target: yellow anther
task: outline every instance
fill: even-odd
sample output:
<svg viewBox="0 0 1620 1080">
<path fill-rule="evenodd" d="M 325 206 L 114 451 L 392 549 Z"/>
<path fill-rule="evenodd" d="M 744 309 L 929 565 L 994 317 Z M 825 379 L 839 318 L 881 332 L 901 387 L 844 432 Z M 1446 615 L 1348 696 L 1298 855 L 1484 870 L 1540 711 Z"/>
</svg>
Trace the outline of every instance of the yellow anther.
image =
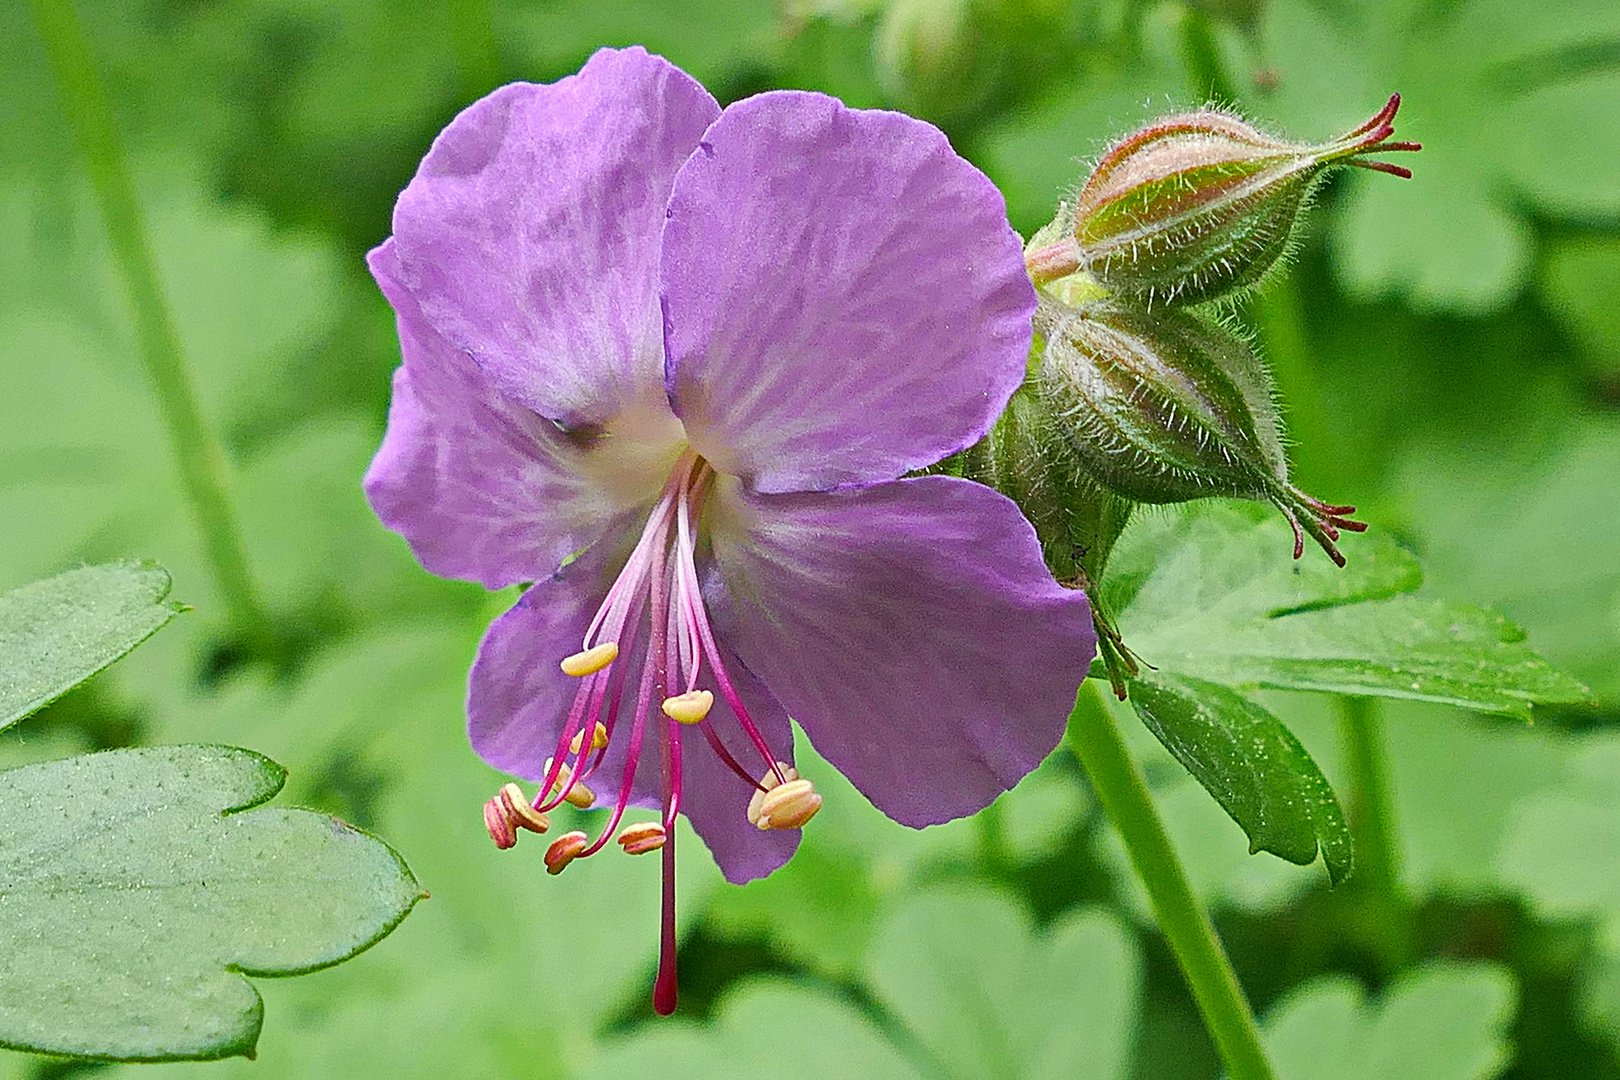
<svg viewBox="0 0 1620 1080">
<path fill-rule="evenodd" d="M 666 833 L 664 827 L 659 822 L 645 822 L 626 827 L 616 839 L 627 854 L 642 854 L 660 849 L 666 844 Z"/>
<path fill-rule="evenodd" d="M 536 833 L 545 833 L 549 828 L 549 818 L 535 809 L 516 783 L 507 783 L 502 787 L 498 797 L 510 826 L 523 828 Z"/>
<path fill-rule="evenodd" d="M 776 762 L 777 770 L 768 771 L 760 781 L 763 790 L 756 790 L 751 797 L 747 810 L 747 818 L 751 824 L 759 825 L 763 801 L 767 793 L 778 785 L 777 769 L 787 781 L 797 780 L 799 776 L 795 768 L 782 762 Z"/>
<path fill-rule="evenodd" d="M 822 797 L 815 791 L 812 783 L 805 779 L 793 779 L 772 789 L 762 797 L 759 817 L 755 823 L 760 830 L 773 829 L 791 829 L 801 827 L 813 817 L 822 805 Z"/>
<path fill-rule="evenodd" d="M 556 781 L 550 790 L 554 794 L 560 790 L 566 790 L 565 800 L 578 808 L 587 809 L 594 804 L 596 797 L 594 792 L 583 783 L 573 782 L 573 772 L 568 764 L 563 763 Z M 554 761 L 549 758 L 545 761 L 544 770 L 549 774 Z"/>
<path fill-rule="evenodd" d="M 592 733 L 591 747 L 593 751 L 605 748 L 608 743 L 608 735 L 605 725 L 598 721 L 594 726 Z M 584 735 L 583 730 L 575 734 L 569 745 L 570 753 L 578 754 L 582 746 Z"/>
<path fill-rule="evenodd" d="M 588 837 L 583 831 L 572 831 L 560 837 L 549 846 L 543 860 L 548 873 L 554 875 L 558 874 L 581 853 L 588 844 Z"/>
<path fill-rule="evenodd" d="M 683 724 L 695 724 L 705 719 L 713 705 L 714 697 L 710 690 L 698 689 L 665 699 L 662 703 L 662 710 L 666 716 Z"/>
<path fill-rule="evenodd" d="M 618 643 L 609 641 L 601 643 L 593 647 L 566 657 L 560 664 L 561 670 L 569 676 L 580 677 L 591 675 L 604 669 L 619 656 Z"/>
</svg>

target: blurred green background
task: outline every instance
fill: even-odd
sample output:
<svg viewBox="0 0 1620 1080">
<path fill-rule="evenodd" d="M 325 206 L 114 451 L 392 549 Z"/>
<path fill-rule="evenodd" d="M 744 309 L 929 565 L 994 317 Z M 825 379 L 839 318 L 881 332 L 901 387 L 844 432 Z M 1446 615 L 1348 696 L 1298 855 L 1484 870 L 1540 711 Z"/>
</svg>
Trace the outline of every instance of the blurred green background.
<svg viewBox="0 0 1620 1080">
<path fill-rule="evenodd" d="M 1248 306 L 1289 406 L 1301 486 L 1352 503 L 1421 554 L 1435 593 L 1501 608 L 1600 696 L 1598 709 L 1543 713 L 1534 727 L 1415 704 L 1386 709 L 1405 901 L 1394 914 L 1353 884 L 1329 893 L 1323 872 L 1256 855 L 1211 799 L 1127 716 L 1159 801 L 1263 1021 L 1283 1080 L 1620 1079 L 1620 116 L 1620 6 L 1609 0 L 1208 0 L 1194 4 L 1106 0 L 79 0 L 134 166 L 157 260 L 209 421 L 223 441 L 254 572 L 288 647 L 278 664 L 249 662 L 230 633 L 133 338 L 125 291 L 26 6 L 0 4 L 0 589 L 94 559 L 158 558 L 196 610 L 85 688 L 0 737 L 0 764 L 148 742 L 224 741 L 266 752 L 293 770 L 286 801 L 324 809 L 374 830 L 398 847 L 433 895 L 389 939 L 348 965 L 293 981 L 259 981 L 268 1016 L 257 1062 L 106 1068 L 0 1052 L 0 1076 L 509 1077 L 1215 1078 L 1219 1065 L 1119 848 L 1067 749 L 979 818 L 913 833 L 887 821 L 823 766 L 827 803 L 789 867 L 750 887 L 724 885 L 697 842 L 681 846 L 682 1014 L 659 1023 L 647 1003 L 656 943 L 657 867 L 608 855 L 550 879 L 534 842 L 497 854 L 478 815 L 501 779 L 472 757 L 462 731 L 463 678 L 482 627 L 513 598 L 429 577 L 367 511 L 357 483 L 380 436 L 397 349 L 390 314 L 361 265 L 430 139 L 463 105 L 503 81 L 565 76 L 601 44 L 645 43 L 701 78 L 723 102 L 776 86 L 811 88 L 932 119 L 1003 187 L 1018 229 L 1036 229 L 1108 140 L 1166 109 L 1218 97 L 1302 140 L 1333 136 L 1402 91 L 1399 136 L 1425 142 L 1410 183 L 1358 172 L 1325 189 L 1292 270 Z M 1332 703 L 1302 694 L 1267 697 L 1339 785 L 1344 771 Z"/>
</svg>

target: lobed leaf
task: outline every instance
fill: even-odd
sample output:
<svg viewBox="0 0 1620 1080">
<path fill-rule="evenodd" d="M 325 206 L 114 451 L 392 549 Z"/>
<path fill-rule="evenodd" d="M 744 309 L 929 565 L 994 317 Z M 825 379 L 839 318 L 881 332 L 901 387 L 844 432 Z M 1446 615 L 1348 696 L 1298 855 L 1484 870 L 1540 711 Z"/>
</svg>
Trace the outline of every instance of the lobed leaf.
<svg viewBox="0 0 1620 1080">
<path fill-rule="evenodd" d="M 169 574 L 153 563 L 121 562 L 73 570 L 0 594 L 0 729 L 26 717 L 122 657 L 186 608 L 165 600 L 171 585 Z"/>
<path fill-rule="evenodd" d="M 174 746 L 110 751 L 0 772 L 0 1046 L 87 1058 L 148 1061 L 252 1055 L 264 1017 L 260 997 L 243 975 L 289 976 L 340 963 L 378 941 L 399 923 L 424 893 L 402 860 L 386 844 L 333 818 L 310 811 L 261 807 L 285 782 L 286 770 L 260 755 L 227 746 Z"/>
<path fill-rule="evenodd" d="M 1373 1005 L 1354 981 L 1341 977 L 1321 978 L 1296 990 L 1273 1011 L 1264 1025 L 1264 1040 L 1280 1080 L 1488 1080 L 1500 1076 L 1512 1059 L 1506 1029 L 1514 1014 L 1517 994 L 1510 974 L 1493 964 L 1432 963 L 1403 976 Z"/>
<path fill-rule="evenodd" d="M 1526 714 L 1534 703 L 1584 703 L 1590 695 L 1581 683 L 1551 665 L 1524 642 L 1524 632 L 1500 615 L 1465 605 L 1404 595 L 1422 582 L 1414 559 L 1378 533 L 1353 549 L 1350 566 L 1341 572 L 1319 560 L 1291 564 L 1287 558 L 1288 528 L 1263 508 L 1217 504 L 1188 510 L 1171 525 L 1125 533 L 1107 589 L 1127 642 L 1144 661 L 1165 671 L 1223 685 L 1362 694 L 1444 703 L 1473 710 Z"/>
</svg>

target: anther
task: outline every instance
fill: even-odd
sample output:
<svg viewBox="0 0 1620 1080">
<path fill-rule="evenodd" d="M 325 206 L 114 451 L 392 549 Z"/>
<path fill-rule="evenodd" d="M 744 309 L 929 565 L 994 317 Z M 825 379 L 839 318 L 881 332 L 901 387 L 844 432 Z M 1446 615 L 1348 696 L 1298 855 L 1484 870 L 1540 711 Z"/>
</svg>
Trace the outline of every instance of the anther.
<svg viewBox="0 0 1620 1080">
<path fill-rule="evenodd" d="M 713 705 L 714 695 L 710 690 L 698 689 L 665 699 L 660 707 L 666 716 L 683 724 L 696 724 L 705 719 Z"/>
<path fill-rule="evenodd" d="M 535 809 L 517 784 L 509 782 L 502 787 L 498 796 L 509 826 L 522 828 L 535 833 L 545 833 L 549 828 L 549 818 Z"/>
<path fill-rule="evenodd" d="M 591 675 L 604 669 L 618 657 L 619 651 L 617 642 L 602 642 L 593 647 L 566 657 L 560 663 L 561 670 L 569 676 L 580 677 Z"/>
<path fill-rule="evenodd" d="M 581 809 L 588 809 L 594 804 L 596 797 L 594 791 L 584 784 L 572 781 L 573 772 L 569 765 L 565 763 L 560 766 L 560 771 L 556 781 L 552 787 L 552 793 L 562 790 L 566 790 L 565 800 Z M 543 770 L 549 773 L 553 765 L 553 759 L 547 758 Z"/>
<path fill-rule="evenodd" d="M 605 726 L 599 721 L 595 723 L 592 733 L 591 746 L 592 751 L 600 750 L 606 747 L 608 743 L 608 734 Z M 583 730 L 575 734 L 569 745 L 570 753 L 578 754 L 582 746 L 584 735 Z"/>
<path fill-rule="evenodd" d="M 582 831 L 571 831 L 560 837 L 549 846 L 543 860 L 548 873 L 554 875 L 561 873 L 588 845 L 588 835 Z"/>
<path fill-rule="evenodd" d="M 763 801 L 767 793 L 778 786 L 777 771 L 781 772 L 782 777 L 789 782 L 796 780 L 800 777 L 795 768 L 782 762 L 775 762 L 776 768 L 767 772 L 759 782 L 760 788 L 753 793 L 747 809 L 747 817 L 750 823 L 758 826 L 760 821 Z"/>
<path fill-rule="evenodd" d="M 499 849 L 504 850 L 513 847 L 516 842 L 516 834 L 502 804 L 499 795 L 484 803 L 484 822 L 491 838 Z"/>
<path fill-rule="evenodd" d="M 616 839 L 627 854 L 642 854 L 660 849 L 666 844 L 666 833 L 664 828 L 659 822 L 645 822 L 626 827 Z"/>
<path fill-rule="evenodd" d="M 822 805 L 822 797 L 815 791 L 812 783 L 805 779 L 794 779 L 773 788 L 762 796 L 760 814 L 755 824 L 762 830 L 799 828 L 809 821 Z"/>
</svg>

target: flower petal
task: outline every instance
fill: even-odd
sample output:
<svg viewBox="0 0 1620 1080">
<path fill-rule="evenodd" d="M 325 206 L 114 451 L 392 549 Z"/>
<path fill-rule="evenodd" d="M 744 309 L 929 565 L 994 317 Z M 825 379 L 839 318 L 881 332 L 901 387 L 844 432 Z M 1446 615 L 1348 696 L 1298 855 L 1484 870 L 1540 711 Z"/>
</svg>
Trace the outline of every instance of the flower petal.
<svg viewBox="0 0 1620 1080">
<path fill-rule="evenodd" d="M 591 548 L 548 579 L 534 583 L 512 608 L 493 621 L 486 631 L 470 673 L 467 709 L 469 738 L 478 755 L 495 768 L 537 783 L 545 778 L 545 760 L 553 755 L 580 681 L 559 670 L 561 659 L 579 650 L 587 628 L 624 560 L 609 552 L 614 545 L 604 542 Z M 623 766 L 623 738 L 609 752 L 595 776 L 612 781 L 605 789 L 594 776 L 590 784 L 600 792 L 615 788 Z M 640 655 L 626 655 L 616 661 L 632 673 L 627 693 L 635 691 Z"/>
<path fill-rule="evenodd" d="M 729 882 L 738 885 L 768 875 L 788 860 L 799 845 L 801 830 L 760 830 L 748 821 L 746 811 L 753 792 L 714 752 L 699 729 L 689 728 L 683 730 L 683 809 Z M 765 741 L 785 764 L 792 764 L 792 730 L 785 710 L 721 642 L 728 674 Z M 759 777 L 768 769 L 758 751 L 745 739 L 732 711 L 705 672 L 699 684 L 715 691 L 715 701 L 708 720 L 736 761 Z"/>
<path fill-rule="evenodd" d="M 1096 648 L 1086 596 L 1051 580 L 1032 530 L 1011 501 L 985 487 L 949 477 L 930 476 L 826 493 L 759 495 L 735 485 L 722 493 L 713 528 L 713 550 L 725 588 L 709 602 L 732 648 L 806 730 L 817 748 L 889 817 L 917 828 L 976 812 L 1034 768 L 1056 746 Z"/>
<path fill-rule="evenodd" d="M 449 341 L 470 353 L 508 395 L 544 416 L 572 427 L 604 422 L 628 403 L 663 398 L 663 358 L 656 290 L 661 231 L 672 178 L 720 110 L 706 90 L 664 59 L 633 49 L 598 51 L 578 74 L 547 85 L 519 83 L 505 86 L 467 108 L 442 132 L 397 204 L 393 221 L 403 281 L 416 296 L 425 315 Z"/>
<path fill-rule="evenodd" d="M 554 424 L 502 395 L 471 360 L 436 333 L 400 281 L 395 244 L 390 240 L 372 252 L 368 260 L 378 283 L 394 308 L 405 364 L 396 372 L 387 432 L 363 482 L 367 496 L 383 524 L 404 536 L 422 565 L 438 575 L 475 580 L 493 589 L 550 575 L 565 557 L 597 539 L 624 514 L 656 496 L 659 480 L 653 479 L 639 489 L 627 482 L 605 484 L 599 462 Z"/>
<path fill-rule="evenodd" d="M 671 400 L 694 445 L 720 471 L 742 477 L 759 491 L 780 492 L 886 480 L 936 460 L 981 438 L 1024 376 L 1036 297 L 1024 270 L 1020 241 L 1007 222 L 1003 198 L 988 178 L 955 153 L 937 128 L 897 113 L 852 110 L 824 95 L 785 91 L 758 95 L 727 108 L 678 175 L 670 202 L 661 279 Z"/>
</svg>

